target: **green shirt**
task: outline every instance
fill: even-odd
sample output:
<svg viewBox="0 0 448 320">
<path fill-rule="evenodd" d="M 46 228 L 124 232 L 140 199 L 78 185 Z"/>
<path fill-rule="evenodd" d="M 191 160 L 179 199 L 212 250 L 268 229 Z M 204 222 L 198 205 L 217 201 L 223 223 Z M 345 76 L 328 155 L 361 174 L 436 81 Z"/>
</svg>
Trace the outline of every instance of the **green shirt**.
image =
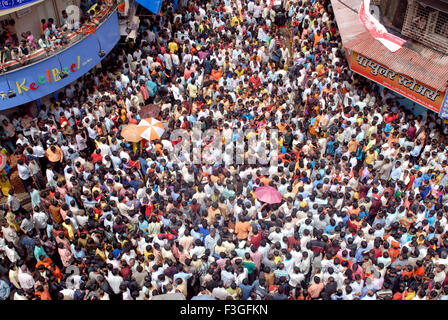
<svg viewBox="0 0 448 320">
<path fill-rule="evenodd" d="M 255 268 L 255 263 L 251 261 L 243 261 L 243 265 L 248 269 L 248 274 L 252 274 L 254 271 L 256 267 Z"/>
</svg>

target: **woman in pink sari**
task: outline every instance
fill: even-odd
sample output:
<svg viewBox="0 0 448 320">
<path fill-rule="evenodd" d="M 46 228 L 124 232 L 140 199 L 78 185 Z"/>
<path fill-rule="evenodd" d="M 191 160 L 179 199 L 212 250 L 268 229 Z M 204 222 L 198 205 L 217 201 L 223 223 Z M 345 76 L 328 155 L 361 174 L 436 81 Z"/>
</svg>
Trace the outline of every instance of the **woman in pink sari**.
<svg viewBox="0 0 448 320">
<path fill-rule="evenodd" d="M 68 267 L 73 261 L 73 254 L 69 249 L 65 248 L 63 244 L 59 242 L 58 247 L 58 252 L 60 256 L 62 263 L 64 267 Z"/>
</svg>

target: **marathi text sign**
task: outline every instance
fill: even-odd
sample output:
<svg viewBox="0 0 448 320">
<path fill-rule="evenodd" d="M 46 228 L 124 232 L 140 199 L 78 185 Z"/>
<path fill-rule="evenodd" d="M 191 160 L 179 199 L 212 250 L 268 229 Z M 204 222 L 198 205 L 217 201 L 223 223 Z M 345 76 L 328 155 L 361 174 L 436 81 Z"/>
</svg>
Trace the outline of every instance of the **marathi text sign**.
<svg viewBox="0 0 448 320">
<path fill-rule="evenodd" d="M 422 83 L 417 81 L 413 78 L 396 72 L 386 67 L 379 64 L 372 60 L 353 51 L 347 51 L 350 53 L 351 67 L 352 70 L 400 94 L 425 107 L 435 112 L 439 113 L 445 97 L 445 93 L 439 91 L 429 87 Z"/>
</svg>

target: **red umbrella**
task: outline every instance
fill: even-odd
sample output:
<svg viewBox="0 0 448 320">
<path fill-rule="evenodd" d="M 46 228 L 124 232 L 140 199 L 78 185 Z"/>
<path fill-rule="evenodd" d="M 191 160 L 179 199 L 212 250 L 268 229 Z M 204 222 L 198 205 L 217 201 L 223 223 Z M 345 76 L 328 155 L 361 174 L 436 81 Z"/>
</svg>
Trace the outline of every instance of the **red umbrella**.
<svg viewBox="0 0 448 320">
<path fill-rule="evenodd" d="M 282 194 L 277 190 L 273 187 L 269 186 L 262 186 L 257 188 L 256 188 L 255 192 L 254 192 L 259 201 L 265 202 L 270 204 L 279 203 L 282 201 Z"/>
<path fill-rule="evenodd" d="M 156 104 L 151 104 L 142 107 L 139 113 L 141 119 L 148 118 L 156 118 L 159 116 L 160 110 L 160 105 Z"/>
</svg>

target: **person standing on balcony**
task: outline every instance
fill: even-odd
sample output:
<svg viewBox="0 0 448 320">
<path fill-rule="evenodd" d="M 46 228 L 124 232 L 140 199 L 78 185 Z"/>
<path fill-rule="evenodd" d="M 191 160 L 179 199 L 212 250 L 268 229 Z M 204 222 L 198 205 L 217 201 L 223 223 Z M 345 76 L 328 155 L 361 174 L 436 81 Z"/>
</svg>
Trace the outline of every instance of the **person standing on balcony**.
<svg viewBox="0 0 448 320">
<path fill-rule="evenodd" d="M 18 46 L 19 42 L 16 29 L 15 26 L 15 21 L 16 20 L 12 19 L 8 21 L 3 25 L 3 26 L 5 30 L 9 33 L 13 40 L 13 44 L 14 46 Z"/>
<path fill-rule="evenodd" d="M 85 16 L 87 12 L 88 12 L 92 5 L 92 2 L 89 0 L 81 0 L 80 2 L 80 6 L 82 13 L 83 16 Z"/>
<path fill-rule="evenodd" d="M 6 46 L 1 46 L 0 49 L 0 68 L 2 71 L 6 71 L 5 63 L 9 61 L 11 58 L 11 56 L 9 48 Z"/>
</svg>

